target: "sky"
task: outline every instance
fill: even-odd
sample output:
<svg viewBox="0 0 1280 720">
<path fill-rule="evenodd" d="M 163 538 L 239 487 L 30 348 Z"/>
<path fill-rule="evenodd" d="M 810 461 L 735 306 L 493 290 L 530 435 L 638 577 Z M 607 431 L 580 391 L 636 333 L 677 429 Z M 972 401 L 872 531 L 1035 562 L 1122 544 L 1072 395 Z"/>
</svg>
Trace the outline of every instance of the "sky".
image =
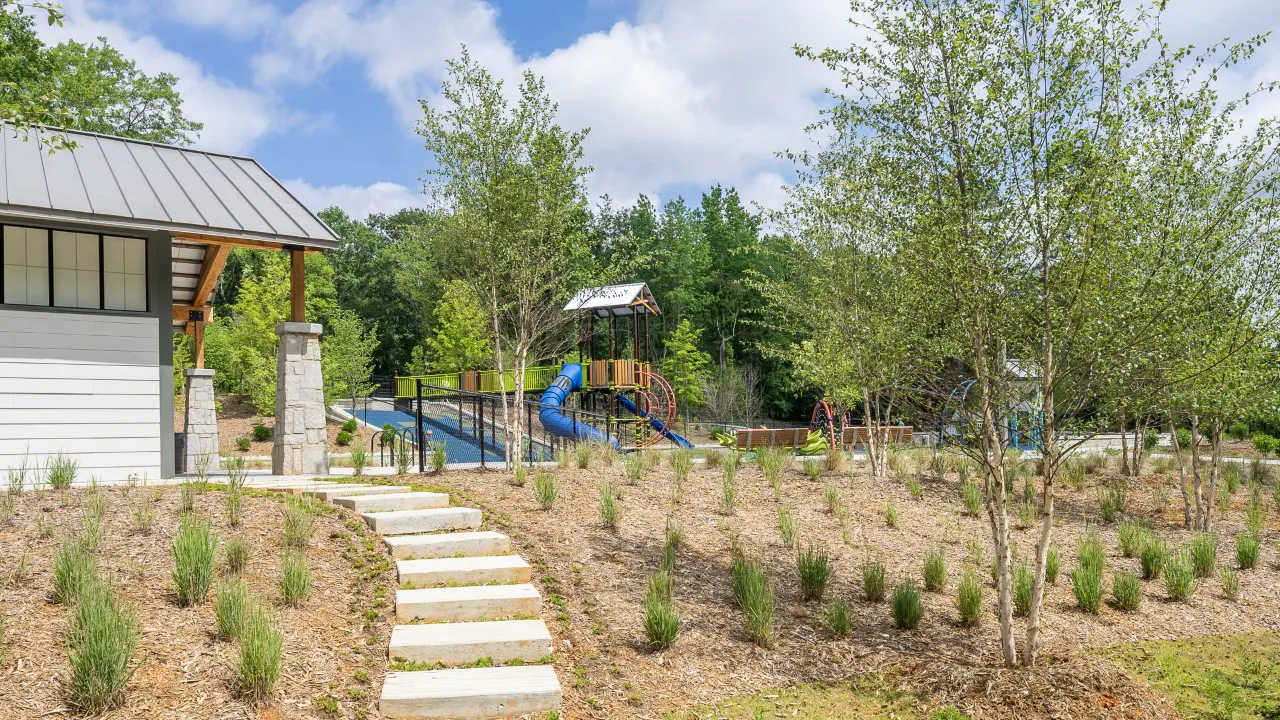
<svg viewBox="0 0 1280 720">
<path fill-rule="evenodd" d="M 188 117 L 205 124 L 196 147 L 253 156 L 315 211 L 336 204 L 355 217 L 424 204 L 421 177 L 432 161 L 414 127 L 422 115 L 419 99 L 435 100 L 447 60 L 458 56 L 463 45 L 496 76 L 513 86 L 526 69 L 543 76 L 566 129 L 591 128 L 585 145 L 590 195 L 629 204 L 643 193 L 660 203 L 680 195 L 694 198 L 713 183 L 736 187 L 748 201 L 770 209 L 780 205 L 794 168 L 777 153 L 808 147 L 804 126 L 816 120 L 827 88 L 837 80 L 829 71 L 795 56 L 793 45 L 846 47 L 855 39 L 847 0 L 63 0 L 65 26 L 41 30 L 46 40 L 106 38 L 148 73 L 175 73 Z M 1280 29 L 1280 0 L 1171 0 L 1165 28 L 1172 42 L 1203 45 L 1226 36 L 1235 38 Z M 1280 80 L 1280 37 L 1274 37 L 1252 63 L 1225 73 L 1225 89 L 1242 89 L 1263 80 Z M 1256 104 L 1253 113 L 1280 115 L 1280 94 Z"/>
</svg>

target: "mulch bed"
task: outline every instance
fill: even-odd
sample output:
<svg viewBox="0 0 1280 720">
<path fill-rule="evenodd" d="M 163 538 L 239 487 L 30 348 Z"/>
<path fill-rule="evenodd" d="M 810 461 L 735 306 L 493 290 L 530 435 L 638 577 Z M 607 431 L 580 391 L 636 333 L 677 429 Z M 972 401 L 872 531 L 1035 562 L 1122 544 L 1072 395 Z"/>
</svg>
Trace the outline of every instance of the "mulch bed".
<svg viewBox="0 0 1280 720">
<path fill-rule="evenodd" d="M 249 541 L 253 554 L 243 577 L 277 617 L 284 634 L 284 660 L 274 699 L 259 707 L 239 695 L 234 686 L 237 645 L 216 639 L 213 600 L 192 608 L 178 608 L 172 593 L 170 543 L 179 523 L 179 488 L 105 488 L 110 500 L 97 557 L 100 571 L 138 611 L 141 635 L 133 676 L 125 688 L 122 705 L 106 712 L 104 718 L 190 719 L 376 717 L 376 695 L 385 671 L 385 654 L 393 612 L 384 606 L 366 626 L 361 614 L 373 606 L 372 588 L 375 583 L 390 585 L 395 573 L 384 570 L 374 578 L 361 576 L 355 562 L 371 566 L 379 552 L 357 522 L 333 512 L 318 514 L 316 530 L 307 553 L 313 580 L 313 592 L 303 607 L 294 610 L 278 604 L 278 565 L 283 545 L 281 502 L 269 497 L 246 496 L 242 527 L 228 528 L 222 511 L 223 493 L 211 490 L 197 497 L 198 514 L 212 521 L 221 540 L 239 537 Z M 69 672 L 64 643 L 67 609 L 50 601 L 52 557 L 61 543 L 82 528 L 84 489 L 66 492 L 25 493 L 18 497 L 14 522 L 0 526 L 0 612 L 7 632 L 0 648 L 0 719 L 73 716 L 64 687 Z M 135 533 L 132 509 L 151 493 L 156 520 L 149 536 Z M 323 714 L 316 702 L 329 695 L 338 701 L 338 715 Z M 25 556 L 27 575 L 19 578 L 15 571 Z M 356 679 L 358 669 L 369 673 L 368 685 Z M 224 574 L 220 548 L 218 572 Z"/>
<path fill-rule="evenodd" d="M 949 703 L 978 718 L 1177 717 L 1172 705 L 1120 667 L 1088 651 L 1130 641 L 1280 629 L 1280 579 L 1267 536 L 1266 559 L 1258 569 L 1241 572 L 1241 601 L 1223 598 L 1216 579 L 1205 580 L 1190 604 L 1168 604 L 1160 581 L 1145 584 L 1142 608 L 1127 615 L 1106 604 L 1097 616 L 1076 610 L 1068 573 L 1075 565 L 1075 546 L 1088 527 L 1099 532 L 1109 553 L 1107 572 L 1138 569 L 1137 558 L 1121 558 L 1115 525 L 1097 524 L 1097 476 L 1082 491 L 1060 488 L 1055 543 L 1062 555 L 1062 576 L 1047 592 L 1040 666 L 1030 670 L 1000 668 L 993 588 L 988 582 L 987 618 L 975 630 L 958 626 L 953 597 L 973 542 L 983 547 L 979 576 L 987 580 L 993 545 L 984 519 L 963 516 L 958 479 L 923 479 L 923 500 L 911 500 L 902 482 L 834 473 L 812 482 L 796 468 L 784 472 L 784 499 L 799 519 L 802 542 L 828 547 L 836 568 L 826 598 L 845 597 L 853 603 L 856 627 L 848 640 L 833 640 L 820 625 L 821 604 L 801 601 L 793 550 L 781 542 L 773 493 L 756 466 L 740 469 L 735 513 L 721 514 L 721 471 L 694 465 L 679 506 L 670 506 L 671 470 L 664 464 L 633 486 L 625 485 L 619 466 L 552 470 L 560 480 L 560 496 L 551 512 L 539 510 L 530 486 L 513 487 L 502 472 L 450 472 L 414 480 L 457 492 L 456 502 L 485 507 L 489 521 L 510 534 L 531 563 L 545 598 L 543 614 L 556 640 L 556 663 L 565 691 L 565 718 L 659 717 L 667 711 L 800 682 L 838 680 L 889 670 L 901 686 L 920 695 L 926 708 Z M 889 583 L 919 576 L 925 552 L 937 546 L 946 552 L 950 574 L 946 593 L 924 593 L 925 618 L 914 632 L 894 630 L 887 605 L 860 601 L 860 565 L 870 556 L 885 560 Z M 679 522 L 686 538 L 676 568 L 676 602 L 683 621 L 680 638 L 671 649 L 656 654 L 645 649 L 641 621 L 645 575 L 656 570 L 669 510 Z M 777 587 L 777 647 L 760 650 L 744 636 L 742 615 L 731 600 L 729 537 L 734 534 L 746 552 L 763 560 Z M 1173 547 L 1186 543 L 1176 479 L 1151 475 L 1129 486 L 1129 514 L 1147 517 L 1153 529 Z M 616 533 L 601 527 L 598 511 L 598 483 L 606 477 L 622 488 L 623 517 Z M 1234 562 L 1233 535 L 1242 529 L 1247 492 L 1241 490 L 1228 517 L 1218 522 L 1221 565 Z M 852 526 L 846 543 L 839 520 L 823 504 L 823 489 L 828 481 L 837 483 Z M 1020 558 L 1034 551 L 1034 530 L 1014 530 Z M 1166 484 L 1170 504 L 1159 514 L 1152 509 L 1152 487 Z M 890 500 L 899 511 L 897 528 L 886 528 L 883 509 Z M 1024 621 L 1015 618 L 1018 638 L 1023 634 Z"/>
</svg>

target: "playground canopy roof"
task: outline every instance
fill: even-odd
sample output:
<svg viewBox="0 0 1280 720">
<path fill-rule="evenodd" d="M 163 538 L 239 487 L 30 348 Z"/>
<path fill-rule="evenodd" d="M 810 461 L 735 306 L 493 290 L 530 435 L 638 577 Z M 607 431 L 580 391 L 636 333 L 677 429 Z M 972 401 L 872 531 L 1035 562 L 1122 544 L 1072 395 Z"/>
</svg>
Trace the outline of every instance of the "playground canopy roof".
<svg viewBox="0 0 1280 720">
<path fill-rule="evenodd" d="M 76 147 L 49 154 L 40 139 L 51 131 L 34 127 L 27 131 L 0 124 L 0 214 L 32 221 L 90 222 L 122 228 L 170 232 L 175 236 L 212 236 L 272 247 L 336 248 L 339 243 L 333 232 L 253 159 L 79 131 L 62 131 Z"/>
<path fill-rule="evenodd" d="M 584 289 L 578 292 L 565 306 L 564 311 L 590 311 L 595 317 L 628 316 L 637 313 L 660 314 L 660 310 L 651 292 L 645 283 L 626 284 Z"/>
</svg>

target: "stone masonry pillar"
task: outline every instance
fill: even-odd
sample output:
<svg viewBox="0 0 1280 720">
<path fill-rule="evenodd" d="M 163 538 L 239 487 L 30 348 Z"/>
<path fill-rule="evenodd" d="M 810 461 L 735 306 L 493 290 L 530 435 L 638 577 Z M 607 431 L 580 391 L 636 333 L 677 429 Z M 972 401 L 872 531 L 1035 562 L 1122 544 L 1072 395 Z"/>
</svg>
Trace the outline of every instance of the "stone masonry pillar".
<svg viewBox="0 0 1280 720">
<path fill-rule="evenodd" d="M 327 474 L 329 470 L 327 449 L 326 424 L 320 344 L 321 324 L 286 322 L 277 325 L 276 331 L 280 338 L 278 352 L 274 439 L 272 454 L 272 473 L 279 475 Z"/>
<path fill-rule="evenodd" d="M 215 371 L 211 369 L 193 368 L 184 370 L 186 381 L 185 410 L 184 430 L 186 437 L 185 462 L 186 473 L 194 473 L 201 455 L 208 455 L 208 471 L 219 469 L 219 442 L 213 379 Z"/>
</svg>

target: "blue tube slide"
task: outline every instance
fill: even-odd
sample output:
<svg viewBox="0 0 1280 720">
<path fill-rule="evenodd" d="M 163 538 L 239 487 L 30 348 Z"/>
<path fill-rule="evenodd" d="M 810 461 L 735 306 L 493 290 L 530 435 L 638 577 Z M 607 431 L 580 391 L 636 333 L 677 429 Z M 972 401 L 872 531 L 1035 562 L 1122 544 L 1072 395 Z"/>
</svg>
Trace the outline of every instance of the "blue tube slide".
<svg viewBox="0 0 1280 720">
<path fill-rule="evenodd" d="M 640 411 L 633 401 L 619 392 L 616 396 L 619 403 L 629 412 L 647 420 L 656 431 L 679 446 L 685 448 L 694 448 L 693 443 L 665 427 L 664 423 L 655 417 L 650 417 L 647 412 Z"/>
<path fill-rule="evenodd" d="M 611 436 L 585 423 L 576 423 L 562 412 L 563 404 L 570 393 L 581 387 L 583 371 L 581 363 L 563 364 L 554 382 L 544 392 L 540 399 L 541 405 L 539 416 L 541 422 L 548 433 L 559 437 L 578 438 L 593 442 L 607 442 L 615 447 L 619 447 L 618 441 Z"/>
</svg>

